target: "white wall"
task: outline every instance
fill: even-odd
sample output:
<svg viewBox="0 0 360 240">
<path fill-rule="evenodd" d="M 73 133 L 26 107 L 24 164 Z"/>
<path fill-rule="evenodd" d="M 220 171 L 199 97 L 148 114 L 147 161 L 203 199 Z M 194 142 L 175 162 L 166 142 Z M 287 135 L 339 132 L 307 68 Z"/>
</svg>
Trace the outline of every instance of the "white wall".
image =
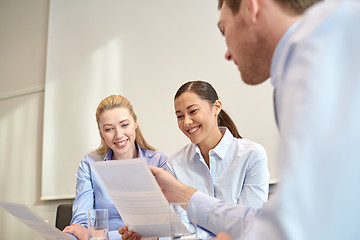
<svg viewBox="0 0 360 240">
<path fill-rule="evenodd" d="M 274 138 L 276 131 L 272 109 L 272 88 L 269 83 L 255 88 L 242 83 L 235 65 L 224 60 L 225 42 L 216 26 L 218 19 L 217 0 L 167 0 L 142 0 L 130 1 L 106 0 L 52 0 L 50 4 L 47 58 L 44 122 L 44 133 L 42 181 L 42 199 L 51 199 L 68 198 L 74 195 L 75 182 L 74 176 L 78 167 L 78 162 L 84 155 L 98 146 L 100 141 L 94 116 L 97 105 L 105 97 L 111 94 L 121 94 L 127 97 L 132 103 L 138 116 L 140 126 L 146 139 L 159 150 L 172 154 L 190 141 L 177 128 L 173 105 L 173 98 L 177 89 L 188 80 L 201 79 L 209 81 L 217 90 L 226 110 L 234 120 L 240 132 L 244 137 L 260 143 L 266 148 L 270 159 L 273 158 L 275 145 Z M 270 169 L 274 174 L 271 162 Z"/>
<path fill-rule="evenodd" d="M 44 93 L 40 90 L 44 87 L 45 73 L 45 63 L 49 0 L 0 0 L 0 133 L 0 200 L 12 202 L 24 203 L 45 219 L 54 224 L 56 206 L 64 201 L 40 201 L 41 179 L 42 126 L 43 120 L 43 105 Z M 14 217 L 0 208 L 0 239 L 10 240 L 14 239 L 41 239 L 39 235 L 20 222 Z M 17 94 L 24 89 L 36 92 L 31 94 L 3 99 L 7 96 Z"/>
<path fill-rule="evenodd" d="M 45 74 L 49 5 L 49 0 L 0 0 L 0 184 L 0 200 L 24 203 L 52 224 L 54 223 L 56 205 L 71 200 L 55 201 L 40 201 L 41 186 L 43 117 L 44 94 L 41 90 L 45 83 Z M 123 77 L 128 80 L 123 86 L 132 102 L 139 117 L 142 130 L 152 144 L 171 153 L 178 147 L 163 147 L 168 145 L 163 143 L 176 139 L 178 146 L 183 145 L 187 140 L 176 127 L 176 122 L 174 113 L 162 112 L 162 109 L 172 109 L 172 101 L 174 93 L 181 84 L 187 80 L 200 78 L 212 82 L 224 104 L 225 108 L 233 118 L 238 126 L 241 134 L 250 139 L 263 145 L 268 152 L 271 177 L 278 178 L 275 169 L 275 155 L 277 134 L 273 118 L 271 99 L 272 93 L 269 83 L 256 87 L 247 86 L 241 82 L 238 72 L 232 63 L 226 63 L 223 57 L 225 50 L 225 44 L 219 33 L 218 38 L 209 42 L 206 38 L 200 40 L 202 28 L 216 32 L 216 21 L 208 21 L 203 18 L 200 7 L 191 11 L 192 15 L 199 12 L 199 22 L 194 23 L 199 25 L 199 33 L 186 39 L 187 45 L 196 44 L 196 48 L 203 50 L 217 48 L 216 53 L 211 60 L 222 66 L 223 70 L 220 72 L 206 66 L 207 62 L 201 62 L 201 58 L 196 51 L 191 51 L 186 48 L 186 44 L 176 51 L 179 56 L 194 60 L 198 59 L 200 65 L 195 64 L 178 75 L 174 75 L 172 71 L 178 67 L 169 62 L 159 71 L 153 68 L 149 67 L 140 71 L 125 71 Z M 0 208 L 0 239 L 36 239 L 40 237 L 5 211 Z M 125 70 L 137 63 L 156 60 L 146 58 L 142 53 L 150 48 L 145 46 L 139 46 L 138 52 L 130 52 L 125 62 Z M 153 108 L 157 118 L 172 124 L 171 128 L 168 132 L 161 128 L 161 124 L 154 126 L 146 119 L 153 116 L 145 114 L 145 108 Z M 165 58 L 173 48 L 155 44 L 156 48 L 150 50 L 159 53 L 159 58 Z M 168 94 L 159 101 L 160 107 L 150 100 L 152 94 L 164 94 Z M 24 89 L 34 93 L 9 98 L 5 97 L 19 92 Z M 147 81 L 147 76 L 162 78 L 160 82 Z M 141 21 L 141 15 L 128 14 L 133 17 L 131 21 Z M 214 16 L 218 13 L 216 9 L 216 0 L 211 1 Z M 153 6 L 149 11 L 161 10 L 161 6 Z M 199 66 L 202 67 L 198 74 L 194 74 Z M 150 136 L 158 134 L 154 142 Z M 158 30 L 166 34 L 167 28 Z M 185 26 L 193 24 L 184 20 Z M 176 11 L 176 8 L 163 10 Z M 139 84 L 143 86 L 142 90 L 138 88 Z M 187 6 L 192 9 L 193 4 Z M 179 15 L 183 15 L 178 12 L 173 12 Z M 137 96 L 146 96 L 141 99 Z M 183 23 L 179 21 L 179 26 Z"/>
</svg>

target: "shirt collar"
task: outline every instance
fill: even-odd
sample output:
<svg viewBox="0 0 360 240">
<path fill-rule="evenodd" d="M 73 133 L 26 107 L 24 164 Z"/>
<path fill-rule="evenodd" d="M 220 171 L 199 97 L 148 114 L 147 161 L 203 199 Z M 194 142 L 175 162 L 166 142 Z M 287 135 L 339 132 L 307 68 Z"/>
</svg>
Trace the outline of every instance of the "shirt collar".
<svg viewBox="0 0 360 240">
<path fill-rule="evenodd" d="M 288 40 L 292 35 L 292 34 L 301 21 L 299 20 L 298 20 L 291 26 L 289 28 L 284 34 L 281 38 L 275 49 L 275 50 L 274 54 L 272 58 L 271 69 L 271 82 L 274 88 L 276 88 L 277 84 L 275 76 L 276 67 L 278 66 L 283 49 Z"/>
<path fill-rule="evenodd" d="M 234 138 L 230 131 L 225 127 L 219 127 L 220 130 L 223 134 L 223 136 L 220 142 L 219 143 L 212 151 L 216 154 L 222 159 L 224 158 L 230 147 L 233 139 Z"/>
<path fill-rule="evenodd" d="M 137 149 L 138 154 L 138 158 L 146 158 L 146 156 L 145 151 L 141 148 L 139 146 L 135 141 L 135 146 Z"/>
<path fill-rule="evenodd" d="M 113 154 L 113 151 L 110 147 L 106 154 L 104 160 L 105 161 L 110 161 Z"/>
<path fill-rule="evenodd" d="M 231 145 L 231 143 L 234 137 L 233 136 L 229 130 L 225 127 L 220 126 L 219 128 L 223 136 L 219 143 L 215 146 L 215 148 L 210 150 L 209 154 L 217 154 L 221 160 L 222 159 L 223 159 L 228 151 Z M 192 156 L 196 157 L 197 159 L 201 159 L 202 158 L 201 153 L 201 151 L 197 144 L 193 144 L 194 148 L 193 147 L 193 152 Z"/>
</svg>

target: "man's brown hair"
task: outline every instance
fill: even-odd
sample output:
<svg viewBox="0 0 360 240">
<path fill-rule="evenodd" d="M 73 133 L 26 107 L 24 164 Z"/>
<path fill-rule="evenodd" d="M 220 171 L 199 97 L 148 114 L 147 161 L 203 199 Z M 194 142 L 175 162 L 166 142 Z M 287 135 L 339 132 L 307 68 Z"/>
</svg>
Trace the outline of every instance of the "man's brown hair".
<svg viewBox="0 0 360 240">
<path fill-rule="evenodd" d="M 276 2 L 287 11 L 290 13 L 297 14 L 301 14 L 311 6 L 315 3 L 321 1 L 319 0 L 273 0 Z M 239 10 L 241 0 L 219 0 L 218 7 L 220 10 L 224 2 L 231 9 L 233 14 L 236 14 Z"/>
</svg>

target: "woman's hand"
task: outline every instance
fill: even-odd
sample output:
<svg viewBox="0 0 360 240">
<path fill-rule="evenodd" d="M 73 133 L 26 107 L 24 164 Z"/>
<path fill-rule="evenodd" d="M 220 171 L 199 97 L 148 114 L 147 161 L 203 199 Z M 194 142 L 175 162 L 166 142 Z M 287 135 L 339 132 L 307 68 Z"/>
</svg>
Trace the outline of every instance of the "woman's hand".
<svg viewBox="0 0 360 240">
<path fill-rule="evenodd" d="M 73 224 L 64 228 L 63 232 L 71 234 L 77 237 L 78 239 L 79 240 L 88 240 L 88 229 L 79 224 Z"/>
<path fill-rule="evenodd" d="M 122 226 L 124 227 L 119 228 L 118 232 L 122 235 L 122 239 L 125 240 L 139 240 L 141 239 L 141 235 L 137 235 L 136 233 L 129 230 L 127 226 Z"/>
</svg>

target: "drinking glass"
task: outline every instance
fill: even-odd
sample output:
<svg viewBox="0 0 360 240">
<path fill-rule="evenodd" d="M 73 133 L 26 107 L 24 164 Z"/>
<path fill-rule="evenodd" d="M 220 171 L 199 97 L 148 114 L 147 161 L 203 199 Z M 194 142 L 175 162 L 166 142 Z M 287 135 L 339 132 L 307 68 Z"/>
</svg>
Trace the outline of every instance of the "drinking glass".
<svg viewBox="0 0 360 240">
<path fill-rule="evenodd" d="M 170 203 L 170 225 L 171 239 L 177 239 L 181 237 L 181 239 L 208 239 L 208 234 L 200 228 L 197 226 L 198 222 L 196 214 L 196 210 L 192 215 L 192 220 L 191 218 L 189 223 L 189 221 L 186 210 L 182 207 L 186 204 L 184 203 Z M 178 218 L 180 218 L 180 219 L 185 226 L 187 228 L 188 232 L 181 231 L 182 228 L 180 227 L 181 223 L 179 223 Z M 191 206 L 190 203 L 187 203 L 187 207 Z"/>
<path fill-rule="evenodd" d="M 89 239 L 92 240 L 108 240 L 109 223 L 108 216 L 108 209 L 91 209 L 89 210 L 88 211 L 88 231 Z"/>
</svg>

